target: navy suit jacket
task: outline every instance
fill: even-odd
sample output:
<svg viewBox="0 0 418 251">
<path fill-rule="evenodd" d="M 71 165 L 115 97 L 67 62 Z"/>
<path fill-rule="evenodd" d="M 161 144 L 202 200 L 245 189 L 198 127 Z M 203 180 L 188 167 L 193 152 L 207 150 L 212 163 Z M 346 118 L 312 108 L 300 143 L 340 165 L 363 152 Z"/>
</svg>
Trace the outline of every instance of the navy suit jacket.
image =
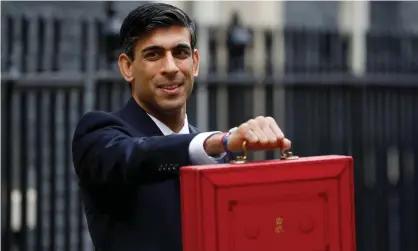
<svg viewBox="0 0 418 251">
<path fill-rule="evenodd" d="M 190 134 L 164 136 L 157 126 L 141 107 L 132 98 L 121 110 L 111 113 L 95 111 L 85 114 L 80 120 L 75 131 L 72 143 L 73 162 L 78 178 L 90 234 L 97 251 L 182 251 L 180 192 L 179 187 L 179 170 L 181 166 L 191 165 L 189 158 L 189 145 L 191 141 L 198 133 L 197 129 L 190 125 Z"/>
</svg>

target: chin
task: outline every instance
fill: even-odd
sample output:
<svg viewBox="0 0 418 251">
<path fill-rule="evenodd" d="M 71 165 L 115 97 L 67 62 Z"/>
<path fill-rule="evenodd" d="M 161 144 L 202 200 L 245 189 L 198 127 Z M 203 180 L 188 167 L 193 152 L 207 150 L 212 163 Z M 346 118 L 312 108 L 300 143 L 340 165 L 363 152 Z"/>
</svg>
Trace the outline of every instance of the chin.
<svg viewBox="0 0 418 251">
<path fill-rule="evenodd" d="M 175 102 L 169 101 L 171 102 L 164 102 L 160 104 L 159 105 L 160 109 L 165 112 L 175 112 L 180 110 L 185 106 L 185 102 L 181 102 L 177 101 Z"/>
</svg>

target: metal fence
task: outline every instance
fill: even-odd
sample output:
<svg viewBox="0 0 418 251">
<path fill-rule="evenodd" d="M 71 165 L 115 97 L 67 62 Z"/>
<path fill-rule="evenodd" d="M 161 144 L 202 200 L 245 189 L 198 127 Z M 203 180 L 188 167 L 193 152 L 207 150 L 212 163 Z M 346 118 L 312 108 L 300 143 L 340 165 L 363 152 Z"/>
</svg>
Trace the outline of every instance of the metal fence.
<svg viewBox="0 0 418 251">
<path fill-rule="evenodd" d="M 254 29 L 255 41 L 246 56 L 247 71 L 244 75 L 226 74 L 225 29 L 213 27 L 199 27 L 202 58 L 208 58 L 202 64 L 204 75 L 197 80 L 196 87 L 188 104 L 188 119 L 202 130 L 226 130 L 250 118 L 261 114 L 273 116 L 278 120 L 293 143 L 293 151 L 298 155 L 345 154 L 354 156 L 355 164 L 357 245 L 359 251 L 414 251 L 418 249 L 418 142 L 418 84 L 417 75 L 418 43 L 413 43 L 418 36 L 409 34 L 392 36 L 370 33 L 367 37 L 367 73 L 361 77 L 353 77 L 348 63 L 350 56 L 350 34 L 341 34 L 337 31 L 312 31 L 300 29 L 272 30 Z M 100 52 L 100 17 L 77 15 L 72 13 L 20 14 L 13 13 L 2 16 L 2 38 L 7 37 L 2 44 L 2 164 L 2 250 L 51 250 L 92 250 L 84 218 L 75 175 L 72 169 L 70 143 L 73 131 L 79 117 L 85 112 L 93 109 L 112 110 L 124 104 L 130 95 L 127 84 L 120 80 L 119 74 L 102 67 L 103 56 Z M 251 154 L 251 159 L 270 159 L 278 157 L 276 152 Z M 277 42 L 279 37 L 283 38 L 282 55 Z M 282 69 L 278 69 L 280 57 L 284 57 Z M 394 47 L 398 56 L 393 57 Z"/>
</svg>

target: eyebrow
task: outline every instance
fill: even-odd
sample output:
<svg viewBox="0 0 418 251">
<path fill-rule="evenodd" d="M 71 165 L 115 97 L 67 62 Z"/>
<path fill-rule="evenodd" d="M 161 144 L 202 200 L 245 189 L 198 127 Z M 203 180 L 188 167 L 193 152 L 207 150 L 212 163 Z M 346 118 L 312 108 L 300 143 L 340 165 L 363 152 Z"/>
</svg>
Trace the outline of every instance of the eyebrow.
<svg viewBox="0 0 418 251">
<path fill-rule="evenodd" d="M 148 51 L 157 50 L 164 50 L 165 48 L 161 46 L 155 45 L 150 45 L 152 46 L 145 47 L 142 51 L 142 53 L 144 53 Z M 171 49 L 187 49 L 191 50 L 191 46 L 189 44 L 185 43 L 180 43 L 178 44 Z"/>
</svg>

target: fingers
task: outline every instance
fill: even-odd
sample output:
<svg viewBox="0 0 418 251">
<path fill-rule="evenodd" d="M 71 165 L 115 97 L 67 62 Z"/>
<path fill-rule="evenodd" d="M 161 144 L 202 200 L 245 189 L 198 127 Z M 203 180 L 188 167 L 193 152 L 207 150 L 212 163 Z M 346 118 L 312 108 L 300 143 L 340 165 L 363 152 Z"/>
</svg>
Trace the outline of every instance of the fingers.
<svg viewBox="0 0 418 251">
<path fill-rule="evenodd" d="M 282 142 L 281 147 L 282 150 L 289 150 L 291 147 L 291 141 L 289 139 L 285 138 L 280 142 Z"/>
<path fill-rule="evenodd" d="M 284 138 L 284 134 L 277 124 L 275 120 L 273 118 L 269 117 L 267 117 L 267 119 L 269 122 L 269 126 L 274 133 L 278 140 L 282 140 Z"/>
<path fill-rule="evenodd" d="M 263 144 L 267 144 L 269 142 L 269 138 L 264 129 L 264 125 L 263 125 L 262 121 L 257 121 L 253 119 L 249 121 L 248 120 L 249 130 L 257 137 L 257 141 L 258 141 Z"/>
<path fill-rule="evenodd" d="M 243 124 L 239 128 L 239 130 L 246 140 L 257 149 L 270 149 L 281 148 L 284 150 L 290 149 L 291 145 L 290 140 L 286 139 L 282 131 L 273 118 L 269 117 L 260 117 L 262 116 L 252 119 Z"/>
<path fill-rule="evenodd" d="M 256 143 L 260 140 L 259 139 L 257 135 L 257 134 L 252 131 L 249 126 L 248 123 L 243 123 L 239 128 L 239 129 L 244 136 L 245 139 L 250 143 Z"/>
</svg>

